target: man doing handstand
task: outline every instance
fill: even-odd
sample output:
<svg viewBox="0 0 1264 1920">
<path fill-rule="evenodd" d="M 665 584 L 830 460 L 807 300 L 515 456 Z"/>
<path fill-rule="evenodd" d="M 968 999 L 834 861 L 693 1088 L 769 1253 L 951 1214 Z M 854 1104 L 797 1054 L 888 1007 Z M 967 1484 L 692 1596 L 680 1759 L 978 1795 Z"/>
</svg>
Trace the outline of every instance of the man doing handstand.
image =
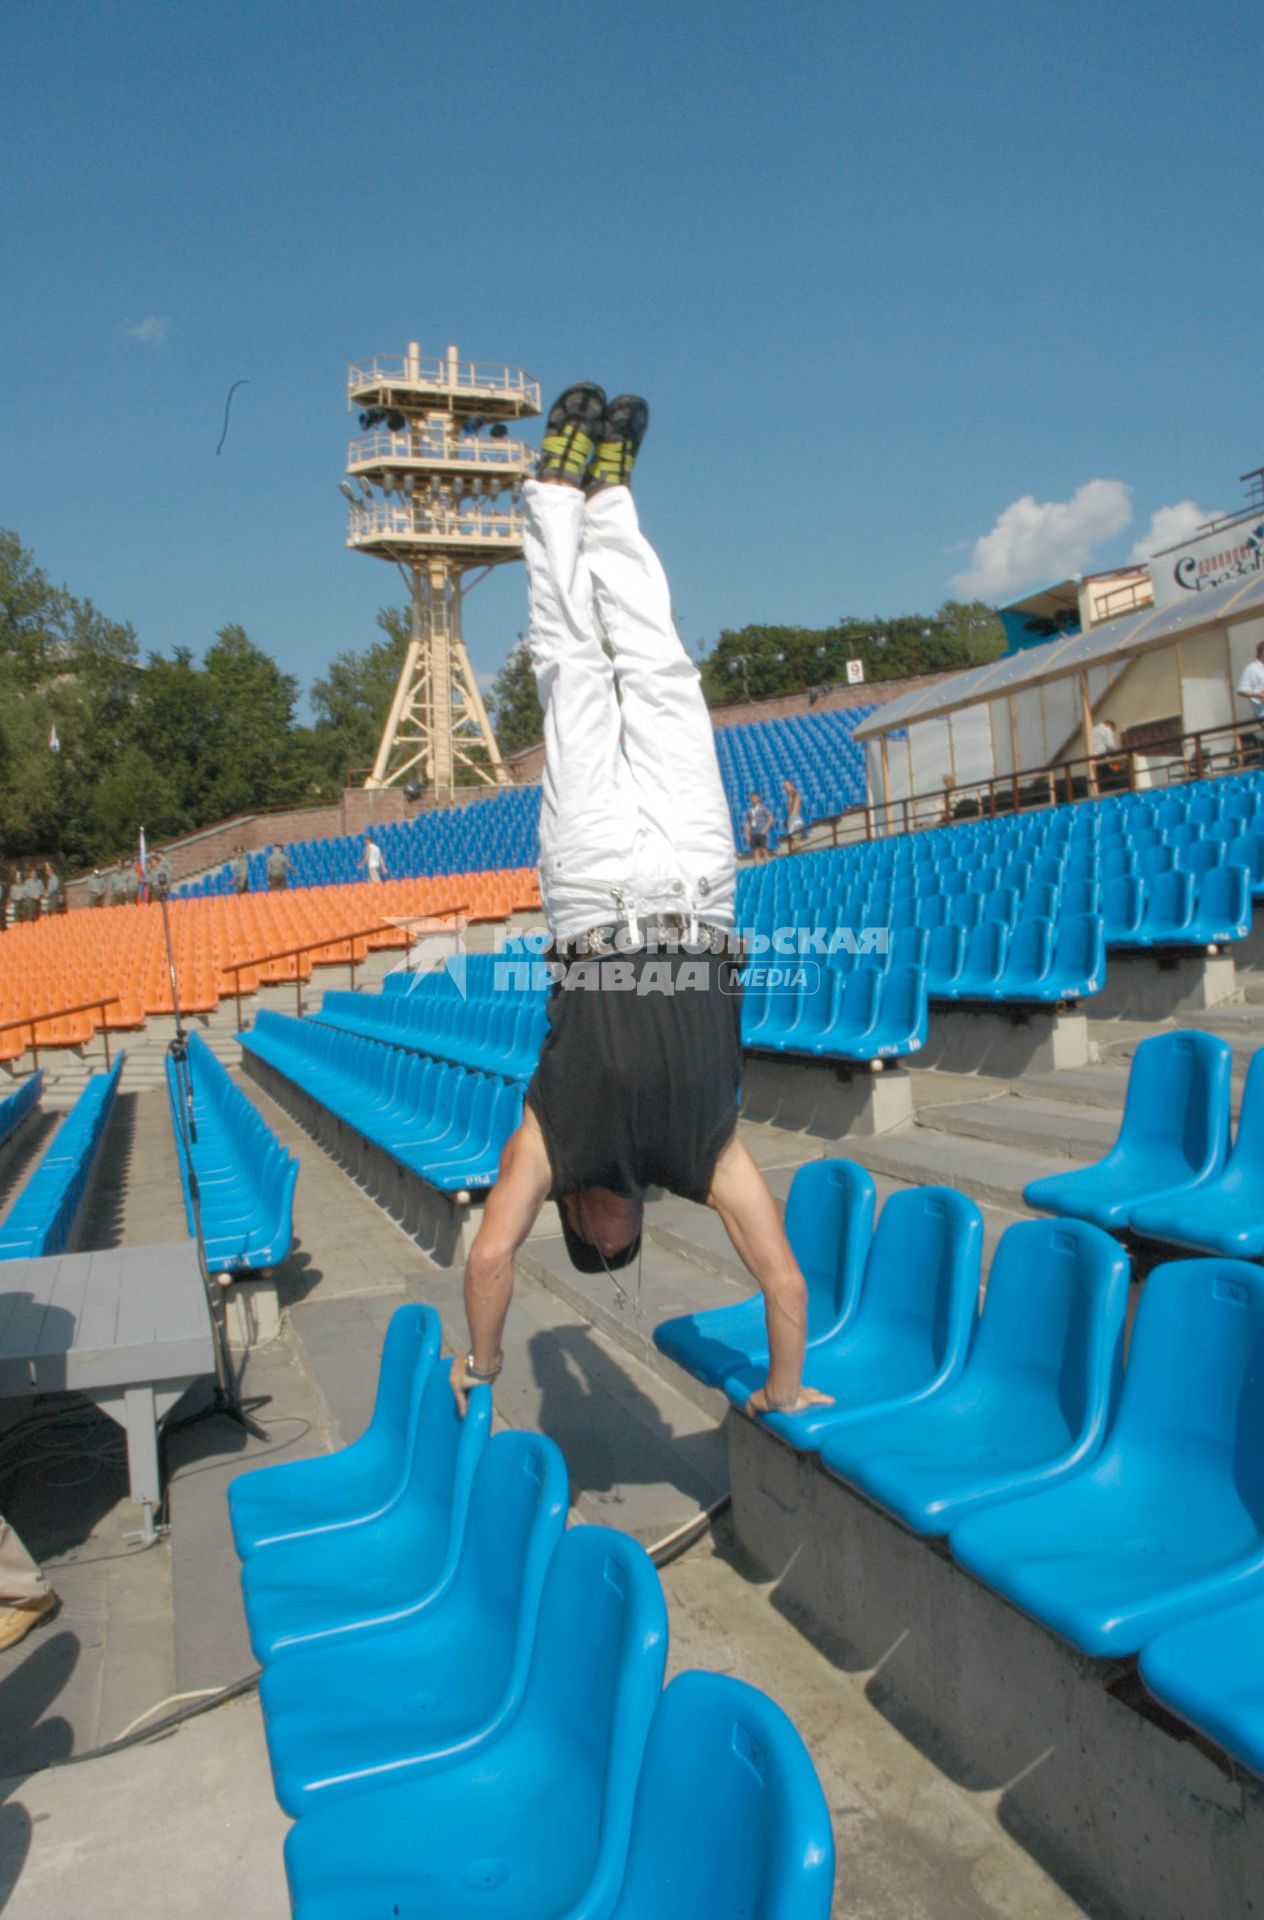
<svg viewBox="0 0 1264 1920">
<path fill-rule="evenodd" d="M 714 1208 L 765 1298 L 770 1359 L 767 1381 L 747 1403 L 750 1413 L 801 1409 L 826 1397 L 802 1386 L 807 1292 L 775 1202 L 736 1130 L 741 1074 L 740 1013 L 732 945 L 737 857 L 700 678 L 675 632 L 664 570 L 642 534 L 627 483 L 649 419 L 645 401 L 581 383 L 565 391 L 550 412 L 537 473 L 525 486 L 530 653 L 544 713 L 545 759 L 540 830 L 540 887 L 556 960 L 564 971 L 553 989 L 546 1037 L 519 1127 L 508 1141 L 465 1267 L 465 1295 L 470 1341 L 451 1378 L 459 1399 L 500 1372 L 502 1332 L 512 1292 L 514 1258 L 548 1197 L 556 1200 L 571 1261 L 583 1272 L 616 1271 L 638 1256 L 644 1190 L 654 1184 Z"/>
</svg>

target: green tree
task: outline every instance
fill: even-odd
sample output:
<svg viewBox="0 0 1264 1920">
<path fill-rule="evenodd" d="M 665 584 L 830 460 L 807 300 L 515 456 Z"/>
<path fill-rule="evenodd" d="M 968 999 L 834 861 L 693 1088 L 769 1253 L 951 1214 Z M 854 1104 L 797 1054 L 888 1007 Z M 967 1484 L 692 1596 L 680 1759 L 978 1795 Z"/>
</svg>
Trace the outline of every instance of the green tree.
<svg viewBox="0 0 1264 1920">
<path fill-rule="evenodd" d="M 350 769 L 370 767 L 374 761 L 409 643 L 408 614 L 400 609 L 382 608 L 376 620 L 385 637 L 362 650 L 346 650 L 334 657 L 323 677 L 315 681 L 311 695 L 318 736 L 323 736 L 330 765 L 338 765 L 339 784 Z"/>
<path fill-rule="evenodd" d="M 519 633 L 512 650 L 489 690 L 488 701 L 489 716 L 502 754 L 507 754 L 540 741 L 543 729 L 543 716 L 525 637 Z"/>
<path fill-rule="evenodd" d="M 142 825 L 151 843 L 180 831 L 185 821 L 174 783 L 142 747 L 134 743 L 126 747 L 101 778 L 92 800 L 97 847 L 108 856 L 135 849 Z"/>
<path fill-rule="evenodd" d="M 299 684 L 293 676 L 282 673 L 272 658 L 255 645 L 238 624 L 222 627 L 205 657 L 206 698 L 209 724 L 209 759 L 203 805 L 205 817 L 216 818 L 289 799 L 291 773 L 287 749 Z"/>
</svg>

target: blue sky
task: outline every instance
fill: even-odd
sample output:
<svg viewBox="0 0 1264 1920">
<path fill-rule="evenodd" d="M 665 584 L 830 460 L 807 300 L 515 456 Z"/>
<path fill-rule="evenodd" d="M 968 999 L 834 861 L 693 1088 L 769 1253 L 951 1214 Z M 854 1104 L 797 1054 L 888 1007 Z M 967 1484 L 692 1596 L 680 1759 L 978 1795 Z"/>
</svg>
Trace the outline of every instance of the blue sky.
<svg viewBox="0 0 1264 1920">
<path fill-rule="evenodd" d="M 397 576 L 344 546 L 345 370 L 349 359 L 457 343 L 465 356 L 522 365 L 550 390 L 580 375 L 648 394 L 654 413 L 637 485 L 644 524 L 668 563 L 681 630 L 695 647 L 727 626 L 930 609 L 962 587 L 999 599 L 1069 569 L 1122 563 L 1166 509 L 1165 529 L 1239 504 L 1238 473 L 1262 463 L 1259 214 L 1261 59 L 1258 9 L 1244 0 L 1014 0 L 591 5 L 503 0 L 278 4 L 9 0 L 3 18 L 0 513 L 52 576 L 134 626 L 145 649 L 204 648 L 222 623 L 238 620 L 307 685 L 336 651 L 366 643 Z M 525 618 L 523 574 L 509 566 L 471 594 L 466 631 L 478 670 L 495 671 Z M 227 444 L 215 457 L 227 388 L 241 378 Z"/>
</svg>

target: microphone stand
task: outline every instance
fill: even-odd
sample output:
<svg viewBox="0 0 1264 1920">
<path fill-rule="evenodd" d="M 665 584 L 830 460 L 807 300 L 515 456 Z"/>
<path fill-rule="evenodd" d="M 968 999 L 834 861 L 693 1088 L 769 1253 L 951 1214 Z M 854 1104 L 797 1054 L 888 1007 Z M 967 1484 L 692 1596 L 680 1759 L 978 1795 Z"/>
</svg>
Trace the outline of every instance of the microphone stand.
<svg viewBox="0 0 1264 1920">
<path fill-rule="evenodd" d="M 240 1393 L 240 1381 L 232 1366 L 226 1326 L 225 1293 L 228 1282 L 216 1282 L 210 1272 L 206 1249 L 199 1186 L 192 1150 L 197 1134 L 192 1081 L 178 988 L 167 899 L 160 900 L 175 1022 L 175 1035 L 168 1050 L 174 1067 L 177 1089 L 176 1112 L 184 1156 L 197 1256 L 212 1328 L 215 1359 L 215 1388 L 210 1405 L 165 1426 L 164 1437 L 215 1415 L 223 1415 L 257 1439 L 268 1441 L 270 1434 L 247 1410 Z M 252 1406 L 268 1405 L 269 1395 L 252 1401 Z"/>
</svg>

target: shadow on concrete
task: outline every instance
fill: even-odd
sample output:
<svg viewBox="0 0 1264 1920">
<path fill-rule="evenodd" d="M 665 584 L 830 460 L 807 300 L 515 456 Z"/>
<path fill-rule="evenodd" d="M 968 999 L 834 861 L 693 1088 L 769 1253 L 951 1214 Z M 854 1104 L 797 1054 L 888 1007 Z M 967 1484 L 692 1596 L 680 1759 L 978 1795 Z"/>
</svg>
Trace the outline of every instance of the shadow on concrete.
<svg viewBox="0 0 1264 1920">
<path fill-rule="evenodd" d="M 564 1327 L 532 1335 L 528 1349 L 535 1380 L 542 1393 L 537 1427 L 561 1446 L 570 1472 L 572 1502 L 589 1493 L 603 1493 L 630 1486 L 670 1485 L 701 1506 L 710 1502 L 725 1482 L 723 1450 L 715 1430 L 677 1434 L 653 1401 L 583 1327 Z"/>
<path fill-rule="evenodd" d="M 24 1644 L 20 1662 L 0 1679 L 0 1810 L 0 1912 L 5 1908 L 21 1877 L 30 1848 L 33 1824 L 27 1808 L 14 1796 L 31 1773 L 69 1754 L 73 1747 L 73 1731 L 68 1720 L 58 1715 L 47 1716 L 47 1709 L 59 1698 L 77 1663 L 81 1646 L 75 1633 L 37 1628 Z"/>
<path fill-rule="evenodd" d="M 48 1144 L 60 1120 L 60 1114 L 37 1109 L 34 1115 L 0 1150 L 0 1214 L 7 1209 Z"/>
<path fill-rule="evenodd" d="M 101 1251 L 123 1244 L 128 1181 L 137 1122 L 138 1093 L 120 1091 L 115 1098 L 103 1142 L 97 1156 L 90 1191 L 78 1224 L 76 1237 L 79 1247 Z"/>
</svg>

